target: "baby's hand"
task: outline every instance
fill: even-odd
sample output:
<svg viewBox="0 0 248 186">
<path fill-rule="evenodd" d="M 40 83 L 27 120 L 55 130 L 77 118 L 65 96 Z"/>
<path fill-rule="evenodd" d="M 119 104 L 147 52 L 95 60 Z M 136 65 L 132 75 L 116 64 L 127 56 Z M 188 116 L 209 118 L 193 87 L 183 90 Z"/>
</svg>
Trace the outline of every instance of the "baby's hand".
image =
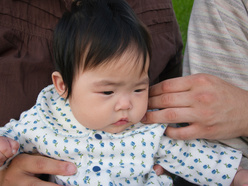
<svg viewBox="0 0 248 186">
<path fill-rule="evenodd" d="M 0 136 L 0 166 L 2 166 L 6 160 L 16 154 L 19 148 L 19 146 L 18 142 L 12 139 L 6 137 Z"/>
</svg>

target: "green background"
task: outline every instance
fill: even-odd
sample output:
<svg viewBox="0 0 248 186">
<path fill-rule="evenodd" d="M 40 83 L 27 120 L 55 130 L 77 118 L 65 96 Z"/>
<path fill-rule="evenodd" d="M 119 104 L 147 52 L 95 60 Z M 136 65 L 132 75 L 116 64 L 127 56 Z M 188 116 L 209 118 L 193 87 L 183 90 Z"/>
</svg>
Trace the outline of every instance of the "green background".
<svg viewBox="0 0 248 186">
<path fill-rule="evenodd" d="M 187 38 L 187 32 L 188 24 L 192 8 L 192 7 L 194 0 L 172 0 L 173 6 L 177 19 L 178 23 L 180 27 L 180 30 L 181 32 L 184 45 L 184 49 L 185 47 L 185 46 Z"/>
</svg>

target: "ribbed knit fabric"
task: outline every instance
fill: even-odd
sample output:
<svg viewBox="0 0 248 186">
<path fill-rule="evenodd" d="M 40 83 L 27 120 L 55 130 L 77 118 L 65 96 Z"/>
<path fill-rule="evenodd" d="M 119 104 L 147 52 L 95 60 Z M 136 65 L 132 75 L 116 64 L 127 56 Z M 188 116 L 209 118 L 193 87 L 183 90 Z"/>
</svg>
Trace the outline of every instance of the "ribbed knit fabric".
<svg viewBox="0 0 248 186">
<path fill-rule="evenodd" d="M 183 76 L 199 73 L 208 73 L 219 77 L 234 85 L 243 89 L 248 90 L 248 16 L 247 12 L 248 4 L 248 0 L 196 0 L 194 3 L 188 29 L 188 39 L 184 57 L 183 72 Z M 247 138 L 235 138 L 237 139 L 224 140 L 218 141 L 220 142 L 243 151 L 243 155 L 247 158 L 243 158 L 242 163 L 243 167 L 248 168 L 248 147 Z"/>
<path fill-rule="evenodd" d="M 189 25 L 188 36 L 188 40 L 184 60 L 184 75 L 199 73 L 208 73 L 219 77 L 243 89 L 248 90 L 248 40 L 247 42 L 248 34 L 248 18 L 247 14 L 248 0 L 196 0 L 194 4 Z"/>
</svg>

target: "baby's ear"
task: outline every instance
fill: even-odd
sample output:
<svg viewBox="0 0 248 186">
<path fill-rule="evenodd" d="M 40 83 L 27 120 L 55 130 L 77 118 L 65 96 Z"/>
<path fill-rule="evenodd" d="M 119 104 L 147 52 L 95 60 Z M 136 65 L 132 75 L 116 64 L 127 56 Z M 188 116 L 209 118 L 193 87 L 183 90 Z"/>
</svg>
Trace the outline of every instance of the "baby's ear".
<svg viewBox="0 0 248 186">
<path fill-rule="evenodd" d="M 56 71 L 52 73 L 52 80 L 56 90 L 61 97 L 66 98 L 67 96 L 67 90 L 62 77 L 60 73 L 57 71 Z"/>
</svg>

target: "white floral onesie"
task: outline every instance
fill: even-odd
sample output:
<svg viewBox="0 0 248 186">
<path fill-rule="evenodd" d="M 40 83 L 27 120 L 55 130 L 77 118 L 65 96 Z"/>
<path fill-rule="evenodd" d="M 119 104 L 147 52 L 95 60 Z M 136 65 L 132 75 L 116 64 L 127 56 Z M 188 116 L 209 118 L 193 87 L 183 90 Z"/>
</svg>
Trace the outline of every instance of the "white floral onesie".
<svg viewBox="0 0 248 186">
<path fill-rule="evenodd" d="M 193 183 L 201 185 L 221 185 L 225 186 L 230 185 L 238 167 L 242 156 L 240 152 L 235 150 L 201 140 L 193 140 L 189 141 L 173 140 L 163 135 L 166 125 L 157 124 L 149 125 L 144 125 L 139 123 L 129 128 L 122 133 L 114 134 L 88 129 L 79 124 L 73 116 L 71 112 L 69 104 L 56 93 L 53 84 L 43 89 L 39 95 L 35 106 L 22 114 L 19 121 L 12 120 L 4 127 L 0 129 L 0 135 L 9 137 L 16 140 L 20 143 L 20 152 L 34 153 L 37 152 L 46 156 L 61 160 L 73 162 L 78 166 L 78 172 L 72 176 L 55 176 L 56 183 L 63 185 L 119 185 L 172 185 L 172 179 L 165 175 L 157 176 L 152 168 L 154 164 L 161 164 L 167 171 L 178 175 Z"/>
</svg>

